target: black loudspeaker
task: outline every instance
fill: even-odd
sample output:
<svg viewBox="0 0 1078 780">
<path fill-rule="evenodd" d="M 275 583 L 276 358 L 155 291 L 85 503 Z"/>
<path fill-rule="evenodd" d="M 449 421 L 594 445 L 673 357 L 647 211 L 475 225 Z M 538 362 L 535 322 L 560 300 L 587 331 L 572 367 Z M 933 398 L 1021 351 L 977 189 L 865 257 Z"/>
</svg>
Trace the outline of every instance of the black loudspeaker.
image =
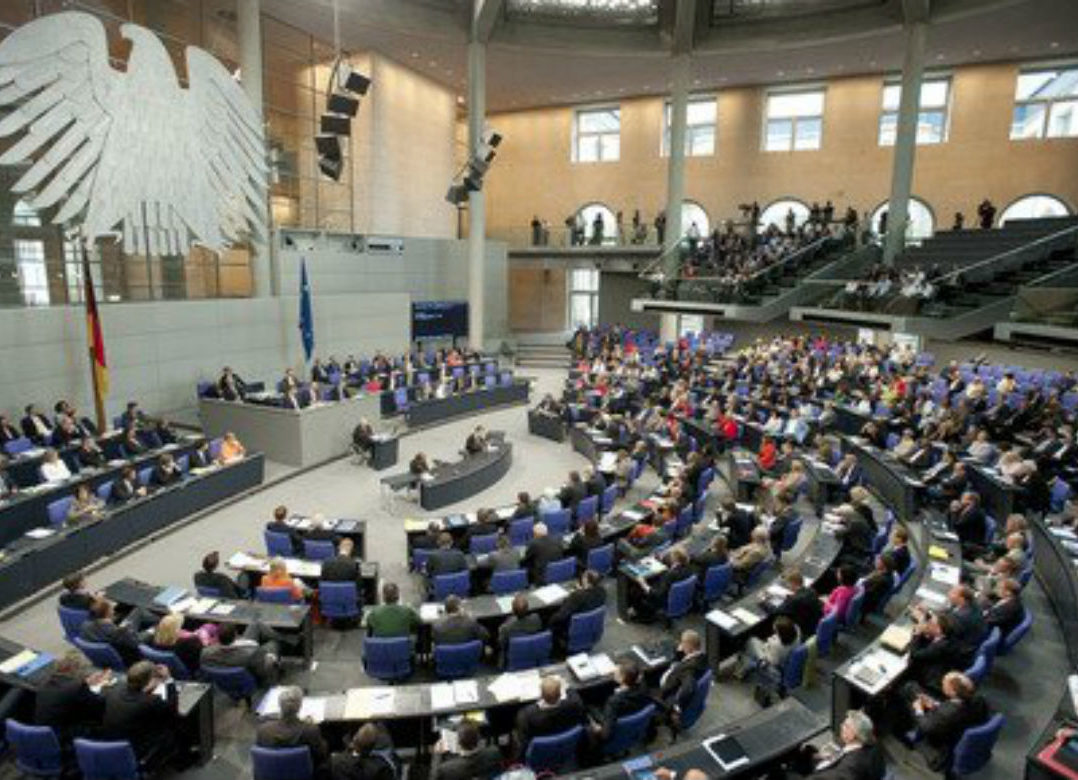
<svg viewBox="0 0 1078 780">
<path fill-rule="evenodd" d="M 348 90 L 361 96 L 366 95 L 371 83 L 370 79 L 355 71 L 350 71 L 344 81 L 344 87 Z"/>
<path fill-rule="evenodd" d="M 469 174 L 464 177 L 463 182 L 464 187 L 469 191 L 478 191 L 482 189 L 482 178 Z"/>
<path fill-rule="evenodd" d="M 342 116 L 338 116 L 331 114 L 323 114 L 320 118 L 320 131 L 325 134 L 333 134 L 341 136 L 350 136 L 351 122 L 349 117 Z"/>
<path fill-rule="evenodd" d="M 458 206 L 466 201 L 468 197 L 466 188 L 462 185 L 455 184 L 450 186 L 446 195 L 446 201 L 453 205 L 458 205 Z"/>
<path fill-rule="evenodd" d="M 340 140 L 336 135 L 323 134 L 316 136 L 316 148 L 320 156 L 332 159 L 340 159 L 342 155 Z"/>
<path fill-rule="evenodd" d="M 319 167 L 321 172 L 328 177 L 335 181 L 339 181 L 343 167 L 343 161 L 339 158 L 334 159 L 323 157 L 319 159 Z"/>
<path fill-rule="evenodd" d="M 354 117 L 358 111 L 359 105 L 359 100 L 344 93 L 335 92 L 328 97 L 327 104 L 327 110 L 332 113 Z"/>
</svg>

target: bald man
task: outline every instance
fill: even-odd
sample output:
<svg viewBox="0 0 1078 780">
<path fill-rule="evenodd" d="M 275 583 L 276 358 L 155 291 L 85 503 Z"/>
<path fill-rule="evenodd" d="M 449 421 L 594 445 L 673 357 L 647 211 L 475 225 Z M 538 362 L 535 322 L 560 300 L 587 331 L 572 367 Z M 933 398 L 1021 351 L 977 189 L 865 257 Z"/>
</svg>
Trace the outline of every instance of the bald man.
<svg viewBox="0 0 1078 780">
<path fill-rule="evenodd" d="M 540 690 L 541 696 L 539 701 L 522 709 L 517 718 L 515 737 L 519 756 L 523 756 L 532 738 L 560 733 L 576 726 L 584 724 L 587 716 L 586 710 L 578 695 L 573 691 L 563 692 L 561 678 L 548 676 L 542 679 Z"/>
</svg>

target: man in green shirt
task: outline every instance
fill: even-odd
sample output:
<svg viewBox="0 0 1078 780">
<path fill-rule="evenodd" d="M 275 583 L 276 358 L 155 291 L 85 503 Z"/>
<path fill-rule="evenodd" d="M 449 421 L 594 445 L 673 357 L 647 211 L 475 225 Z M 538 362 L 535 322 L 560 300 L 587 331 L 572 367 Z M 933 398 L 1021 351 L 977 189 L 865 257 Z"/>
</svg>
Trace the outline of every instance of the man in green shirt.
<svg viewBox="0 0 1078 780">
<path fill-rule="evenodd" d="M 367 628 L 370 636 L 381 638 L 408 636 L 416 632 L 420 624 L 420 617 L 413 608 L 399 603 L 399 588 L 395 583 L 387 582 L 382 587 L 382 604 L 371 609 L 367 615 Z"/>
</svg>

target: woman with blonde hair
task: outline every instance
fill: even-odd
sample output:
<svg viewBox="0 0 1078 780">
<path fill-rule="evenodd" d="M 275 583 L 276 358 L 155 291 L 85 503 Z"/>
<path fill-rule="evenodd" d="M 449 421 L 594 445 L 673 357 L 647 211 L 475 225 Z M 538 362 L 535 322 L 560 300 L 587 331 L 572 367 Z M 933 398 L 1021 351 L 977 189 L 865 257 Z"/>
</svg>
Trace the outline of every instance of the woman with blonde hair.
<svg viewBox="0 0 1078 780">
<path fill-rule="evenodd" d="M 204 641 L 203 636 L 209 639 L 209 630 L 201 635 L 183 630 L 183 616 L 178 613 L 170 613 L 162 618 L 155 628 L 149 644 L 152 648 L 164 652 L 172 652 L 194 676 L 198 671 L 203 645 L 212 643 L 212 641 Z M 203 628 L 215 628 L 210 625 Z"/>
<path fill-rule="evenodd" d="M 246 451 L 244 447 L 233 432 L 230 431 L 225 433 L 218 458 L 219 463 L 226 465 L 240 460 L 245 457 Z"/>
</svg>

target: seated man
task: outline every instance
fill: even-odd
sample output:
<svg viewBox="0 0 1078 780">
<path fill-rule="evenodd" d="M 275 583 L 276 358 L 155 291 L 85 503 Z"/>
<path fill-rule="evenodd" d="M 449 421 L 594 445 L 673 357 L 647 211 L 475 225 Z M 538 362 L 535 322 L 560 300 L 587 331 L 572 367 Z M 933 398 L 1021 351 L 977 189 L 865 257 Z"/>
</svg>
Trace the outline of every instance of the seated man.
<svg viewBox="0 0 1078 780">
<path fill-rule="evenodd" d="M 476 455 L 485 451 L 487 444 L 487 436 L 484 427 L 479 424 L 467 438 L 465 444 L 465 452 L 469 455 Z"/>
<path fill-rule="evenodd" d="M 514 737 L 518 756 L 522 759 L 530 743 L 533 738 L 561 733 L 575 726 L 584 724 L 587 715 L 584 706 L 575 691 L 566 691 L 563 697 L 561 678 L 549 676 L 542 679 L 540 689 L 541 697 L 537 702 L 525 707 L 518 713 Z"/>
<path fill-rule="evenodd" d="M 48 418 L 37 410 L 33 403 L 25 407 L 26 416 L 21 420 L 21 425 L 23 436 L 29 439 L 38 446 L 45 446 L 52 437 L 52 427 L 49 423 Z"/>
<path fill-rule="evenodd" d="M 271 748 L 282 748 L 307 747 L 317 776 L 324 776 L 329 756 L 328 746 L 317 725 L 307 720 L 301 720 L 299 716 L 302 706 L 304 693 L 298 686 L 284 686 L 279 691 L 278 698 L 279 716 L 263 722 L 257 728 L 255 741 L 257 746 Z"/>
<path fill-rule="evenodd" d="M 202 587 L 216 589 L 222 598 L 235 599 L 246 598 L 249 592 L 249 588 L 232 579 L 219 571 L 220 558 L 217 550 L 205 555 L 202 561 L 202 569 L 194 574 L 194 583 L 197 588 Z"/>
<path fill-rule="evenodd" d="M 485 562 L 492 572 L 509 571 L 521 568 L 521 559 L 520 552 L 514 547 L 506 534 L 500 533 L 497 538 L 495 550 L 486 556 Z"/>
<path fill-rule="evenodd" d="M 960 499 L 952 504 L 948 513 L 948 520 L 952 530 L 958 535 L 963 551 L 963 557 L 972 558 L 983 551 L 986 541 L 987 518 L 981 506 L 981 500 L 979 494 L 968 490 L 962 494 Z"/>
<path fill-rule="evenodd" d="M 614 679 L 617 686 L 612 694 L 607 697 L 600 716 L 596 720 L 593 732 L 598 739 L 605 741 L 611 737 L 618 719 L 635 714 L 655 702 L 644 683 L 640 668 L 636 662 L 631 659 L 626 659 L 619 662 L 615 668 Z"/>
<path fill-rule="evenodd" d="M 392 742 L 387 731 L 379 725 L 369 722 L 360 727 L 352 739 L 348 741 L 346 750 L 332 754 L 330 761 L 330 780 L 400 780 L 400 761 L 393 752 Z"/>
<path fill-rule="evenodd" d="M 110 645 L 119 655 L 125 664 L 129 666 L 139 661 L 142 657 L 139 648 L 140 638 L 137 632 L 142 621 L 142 612 L 138 609 L 133 610 L 122 623 L 117 623 L 113 603 L 102 597 L 95 599 L 90 609 L 90 619 L 83 624 L 80 630 L 80 637 L 87 641 Z"/>
<path fill-rule="evenodd" d="M 758 564 L 770 560 L 771 554 L 768 530 L 762 526 L 757 526 L 752 531 L 749 543 L 734 550 L 731 556 L 730 561 L 733 568 L 735 578 L 740 582 L 745 582 L 749 575 Z"/>
<path fill-rule="evenodd" d="M 487 536 L 498 533 L 499 529 L 497 514 L 491 508 L 480 508 L 476 514 L 476 522 L 468 527 L 462 540 L 462 549 L 467 552 L 470 548 L 472 538 Z"/>
<path fill-rule="evenodd" d="M 59 605 L 66 608 L 90 611 L 97 595 L 86 588 L 86 578 L 84 572 L 78 571 L 64 577 L 62 582 L 64 590 L 59 596 Z"/>
<path fill-rule="evenodd" d="M 967 668 L 971 659 L 963 647 L 954 637 L 954 619 L 948 614 L 930 614 L 915 625 L 913 631 L 913 638 L 910 645 L 907 677 L 911 682 L 906 684 L 916 686 L 915 692 L 927 691 L 939 694 L 943 675 L 950 670 Z M 907 700 L 912 700 L 914 696 L 908 696 Z"/>
<path fill-rule="evenodd" d="M 792 592 L 774 610 L 775 616 L 785 616 L 790 618 L 798 628 L 802 637 L 807 638 L 814 635 L 817 629 L 819 622 L 823 615 L 823 606 L 816 592 L 805 584 L 803 575 L 799 569 L 794 568 L 787 571 L 784 577 L 785 587 Z"/>
<path fill-rule="evenodd" d="M 339 543 L 337 547 L 337 555 L 324 561 L 323 560 L 320 579 L 324 582 L 351 582 L 359 584 L 361 575 L 360 563 L 354 556 L 354 542 L 351 538 L 345 537 Z"/>
<path fill-rule="evenodd" d="M 660 679 L 659 696 L 667 710 L 678 713 L 688 705 L 695 692 L 696 685 L 709 668 L 703 646 L 703 641 L 699 633 L 693 630 L 686 630 L 681 633 L 674 662 Z"/>
<path fill-rule="evenodd" d="M 206 440 L 201 440 L 196 446 L 189 456 L 189 468 L 193 470 L 198 469 L 207 468 L 213 465 L 213 459 L 209 449 L 209 442 Z"/>
<path fill-rule="evenodd" d="M 468 571 L 468 561 L 463 552 L 453 547 L 453 537 L 447 532 L 442 532 L 439 536 L 437 549 L 430 554 L 427 560 L 427 574 L 430 581 L 430 586 L 432 593 L 434 586 L 434 577 L 441 575 Z"/>
<path fill-rule="evenodd" d="M 566 598 L 550 618 L 549 625 L 552 631 L 558 635 L 560 640 L 567 640 L 568 629 L 573 615 L 589 612 L 605 605 L 607 596 L 606 591 L 602 584 L 602 576 L 594 570 L 585 570 L 580 578 L 578 587 L 570 591 Z"/>
<path fill-rule="evenodd" d="M 804 769 L 808 772 L 807 776 L 816 780 L 883 780 L 887 770 L 885 758 L 877 742 L 872 721 L 862 710 L 849 710 L 840 728 L 840 744 L 837 750 L 820 750 L 812 746 L 805 746 L 802 750 L 802 759 L 807 765 Z"/>
<path fill-rule="evenodd" d="M 717 516 L 718 524 L 725 532 L 729 548 L 736 549 L 748 544 L 751 539 L 751 533 L 757 522 L 752 512 L 743 510 L 737 507 L 734 496 L 728 496 L 723 499 Z"/>
<path fill-rule="evenodd" d="M 92 691 L 90 687 L 100 685 L 112 675 L 108 670 L 95 670 L 89 667 L 83 655 L 72 649 L 55 663 L 47 680 L 38 688 L 34 700 L 34 725 L 52 727 L 62 745 L 74 738 L 90 734 L 101 723 L 104 713 L 105 702 L 102 696 Z"/>
<path fill-rule="evenodd" d="M 506 651 L 509 641 L 512 637 L 533 635 L 543 630 L 543 624 L 539 614 L 529 611 L 529 604 L 527 596 L 521 592 L 514 596 L 512 603 L 512 617 L 503 623 L 498 629 L 498 645 L 502 652 Z"/>
<path fill-rule="evenodd" d="M 275 533 L 287 535 L 291 542 L 292 553 L 294 553 L 302 548 L 299 532 L 292 526 L 287 523 L 289 516 L 289 512 L 286 506 L 280 505 L 274 509 L 272 520 L 266 524 L 265 530 Z"/>
<path fill-rule="evenodd" d="M 119 477 L 114 480 L 109 500 L 114 504 L 122 504 L 137 498 L 145 497 L 148 492 L 148 488 L 139 482 L 135 468 L 129 465 L 123 468 Z"/>
<path fill-rule="evenodd" d="M 431 630 L 433 644 L 437 645 L 454 644 L 463 644 L 477 639 L 485 643 L 489 638 L 489 632 L 472 617 L 464 612 L 460 598 L 451 594 L 445 601 L 445 614 L 434 623 Z"/>
<path fill-rule="evenodd" d="M 512 519 L 521 519 L 527 517 L 536 518 L 538 509 L 536 503 L 532 501 L 529 493 L 525 491 L 518 492 L 516 508 L 515 507 Z"/>
<path fill-rule="evenodd" d="M 155 489 L 162 489 L 182 482 L 183 478 L 183 473 L 176 464 L 171 453 L 164 453 L 159 458 L 151 474 L 150 483 Z"/>
<path fill-rule="evenodd" d="M 989 631 L 994 627 L 998 627 L 1002 636 L 1006 636 L 1017 627 L 1024 617 L 1024 610 L 1021 600 L 1021 586 L 1019 582 L 1013 579 L 1003 579 L 996 584 L 994 595 L 996 601 L 984 612 L 984 619 L 986 627 Z"/>
<path fill-rule="evenodd" d="M 126 740 L 130 742 L 139 761 L 154 766 L 161 766 L 175 751 L 178 720 L 176 706 L 178 698 L 166 667 L 156 666 L 147 661 L 139 661 L 128 668 L 125 681 L 109 688 L 104 692 L 105 708 L 100 734 L 109 740 Z M 161 684 L 169 687 L 167 700 L 160 697 L 156 691 Z"/>
<path fill-rule="evenodd" d="M 412 607 L 399 604 L 400 596 L 398 586 L 392 582 L 385 582 L 382 588 L 382 603 L 369 610 L 366 617 L 368 634 L 374 637 L 382 638 L 408 636 L 416 633 L 421 623 L 418 613 Z"/>
<path fill-rule="evenodd" d="M 545 576 L 546 569 L 549 564 L 564 557 L 565 553 L 563 545 L 560 539 L 548 535 L 548 528 L 543 522 L 537 522 L 533 529 L 533 538 L 527 545 L 521 565 L 528 570 L 530 581 L 534 584 L 542 582 Z"/>
<path fill-rule="evenodd" d="M 41 478 L 45 483 L 52 484 L 56 484 L 64 482 L 72 477 L 71 471 L 66 463 L 54 449 L 47 449 L 45 453 L 39 470 Z"/>
<path fill-rule="evenodd" d="M 496 745 L 480 746 L 480 728 L 469 720 L 463 720 L 456 728 L 458 751 L 454 753 L 447 752 L 440 743 L 435 749 L 436 756 L 433 773 L 434 780 L 492 780 L 503 773 L 503 756 Z"/>
<path fill-rule="evenodd" d="M 238 636 L 237 626 L 231 622 L 221 625 L 218 631 L 218 644 L 204 647 L 201 656 L 201 665 L 231 668 L 243 668 L 250 672 L 260 686 L 266 687 L 275 683 L 279 675 L 279 645 L 273 634 L 256 622 L 248 625 L 242 636 Z"/>
<path fill-rule="evenodd" d="M 682 548 L 676 548 L 666 557 L 667 570 L 660 575 L 653 585 L 644 582 L 640 583 L 647 595 L 645 600 L 636 611 L 630 606 L 630 616 L 635 611 L 639 616 L 645 619 L 660 613 L 666 608 L 669 593 L 674 584 L 694 576 L 694 572 L 690 565 L 687 553 Z"/>
<path fill-rule="evenodd" d="M 366 418 L 362 418 L 354 429 L 352 436 L 353 446 L 356 452 L 372 453 L 374 446 L 374 428 Z"/>
<path fill-rule="evenodd" d="M 951 753 L 966 729 L 984 724 L 991 715 L 990 709 L 983 697 L 977 694 L 975 684 L 964 673 L 952 671 L 943 676 L 941 688 L 942 696 L 938 698 L 910 686 L 904 687 L 903 692 L 917 730 L 924 741 L 917 744 L 932 770 L 939 771 L 950 765 Z"/>
<path fill-rule="evenodd" d="M 104 453 L 92 438 L 86 437 L 81 440 L 79 446 L 76 451 L 75 456 L 80 469 L 89 469 L 104 468 L 107 464 L 107 458 Z"/>
</svg>

